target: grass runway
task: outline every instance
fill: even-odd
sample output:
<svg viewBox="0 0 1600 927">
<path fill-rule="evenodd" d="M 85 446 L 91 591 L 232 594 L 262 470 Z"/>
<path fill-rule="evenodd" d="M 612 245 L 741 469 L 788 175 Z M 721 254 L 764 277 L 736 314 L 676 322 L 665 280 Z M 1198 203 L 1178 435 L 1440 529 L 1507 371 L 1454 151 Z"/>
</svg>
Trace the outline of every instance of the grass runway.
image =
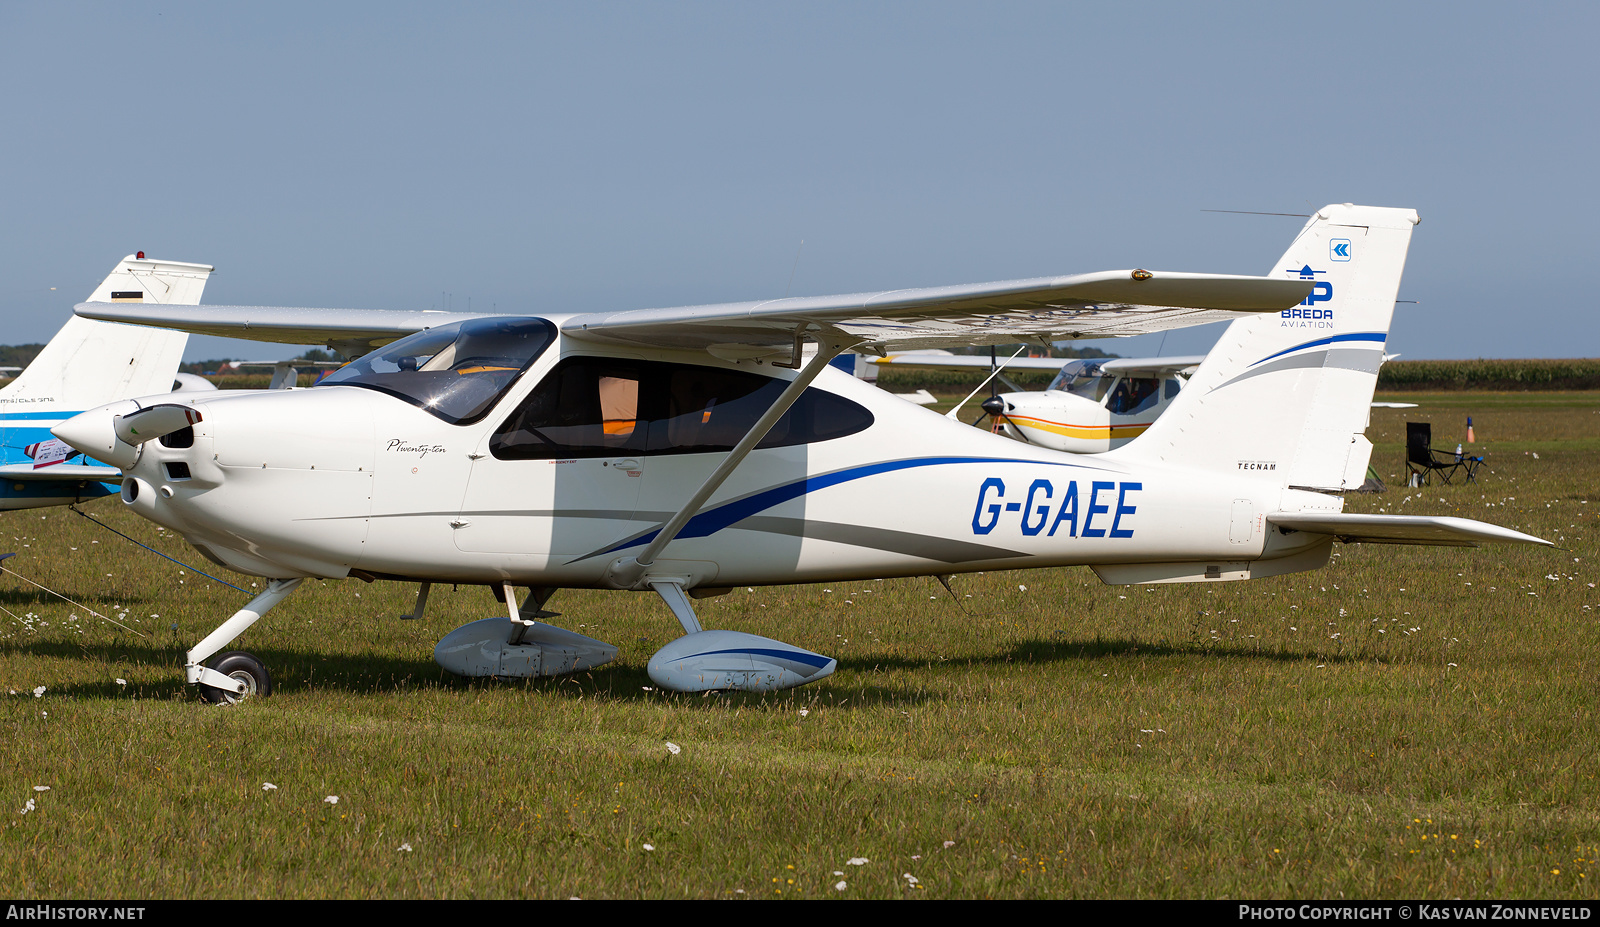
<svg viewBox="0 0 1600 927">
<path fill-rule="evenodd" d="M 414 586 L 311 581 L 233 646 L 257 653 L 273 671 L 277 694 L 226 709 L 202 705 L 182 682 L 183 652 L 247 599 L 59 509 L 0 513 L 7 567 L 134 629 L 126 632 L 5 573 L 0 582 L 0 892 L 12 898 L 345 898 L 662 897 L 1569 898 L 1600 897 L 1600 589 L 1600 392 L 1397 394 L 1421 409 L 1373 411 L 1374 461 L 1390 492 L 1349 498 L 1346 511 L 1472 516 L 1552 539 L 1565 549 L 1340 546 L 1328 569 L 1244 583 L 1112 588 L 1084 568 L 956 576 L 956 602 L 931 578 L 752 589 L 697 603 L 704 624 L 774 636 L 840 658 L 834 677 L 778 695 L 680 696 L 653 691 L 643 665 L 679 629 L 656 596 L 564 590 L 551 602 L 563 625 L 619 645 L 619 660 L 587 674 L 552 680 L 471 683 L 446 676 L 430 659 L 439 636 L 499 609 L 484 587 L 436 588 L 425 620 L 407 622 Z M 1454 445 L 1469 413 L 1488 463 L 1474 485 L 1403 489 L 1403 421 L 1433 420 L 1436 446 Z M 109 499 L 83 507 L 97 518 L 177 558 L 202 565 L 192 549 Z"/>
</svg>

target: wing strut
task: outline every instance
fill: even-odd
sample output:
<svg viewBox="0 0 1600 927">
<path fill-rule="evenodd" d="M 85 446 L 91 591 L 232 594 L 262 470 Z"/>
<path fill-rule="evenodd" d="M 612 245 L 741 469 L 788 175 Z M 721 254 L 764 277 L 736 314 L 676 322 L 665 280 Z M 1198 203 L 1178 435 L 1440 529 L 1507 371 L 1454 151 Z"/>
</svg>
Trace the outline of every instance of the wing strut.
<svg viewBox="0 0 1600 927">
<path fill-rule="evenodd" d="M 636 557 L 620 558 L 608 569 L 608 578 L 620 588 L 649 588 L 648 583 L 641 584 L 641 580 L 660 554 L 785 412 L 789 409 L 821 371 L 838 355 L 860 343 L 865 339 L 831 340 L 819 341 L 816 354 L 732 449 L 721 463 L 677 513 L 665 523 L 646 547 Z"/>
</svg>

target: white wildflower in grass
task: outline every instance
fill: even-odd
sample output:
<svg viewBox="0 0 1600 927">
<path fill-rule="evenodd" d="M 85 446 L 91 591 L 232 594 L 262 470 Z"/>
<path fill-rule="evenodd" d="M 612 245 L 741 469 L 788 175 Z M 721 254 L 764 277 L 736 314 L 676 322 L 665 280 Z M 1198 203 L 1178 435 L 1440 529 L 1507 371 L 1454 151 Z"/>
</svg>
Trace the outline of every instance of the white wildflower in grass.
<svg viewBox="0 0 1600 927">
<path fill-rule="evenodd" d="M 651 844 L 645 843 L 647 844 L 642 844 L 642 848 L 647 851 L 654 851 L 655 847 Z"/>
<path fill-rule="evenodd" d="M 953 847 L 955 845 L 955 841 L 949 840 L 943 841 L 943 847 L 946 849 Z"/>
<path fill-rule="evenodd" d="M 847 881 L 840 880 L 833 886 L 836 891 L 842 891 L 846 890 L 847 886 Z"/>
<path fill-rule="evenodd" d="M 847 865 L 860 866 L 864 865 L 870 861 L 869 859 L 861 857 L 854 857 L 847 861 Z"/>
<path fill-rule="evenodd" d="M 41 685 L 33 689 L 33 694 L 35 698 L 42 698 L 43 694 L 48 690 L 45 686 Z"/>
<path fill-rule="evenodd" d="M 903 878 L 908 879 L 908 885 L 913 886 L 917 884 L 919 880 L 912 874 L 908 872 L 903 873 Z"/>
<path fill-rule="evenodd" d="M 277 790 L 278 786 L 270 782 L 264 782 L 262 786 L 262 791 L 268 791 Z"/>
<path fill-rule="evenodd" d="M 681 752 L 681 746 L 671 742 L 666 742 L 665 747 L 671 755 L 679 755 Z"/>
<path fill-rule="evenodd" d="M 42 792 L 51 790 L 51 787 L 47 785 L 36 785 L 32 788 L 37 792 Z"/>
<path fill-rule="evenodd" d="M 402 843 L 397 849 L 397 851 L 404 852 L 413 852 L 412 846 L 408 843 Z"/>
<path fill-rule="evenodd" d="M 329 795 L 324 798 L 324 802 L 335 806 L 339 801 L 339 796 L 335 795 Z"/>
<path fill-rule="evenodd" d="M 35 810 L 36 806 L 34 799 L 29 798 L 26 802 L 20 814 L 25 815 Z"/>
<path fill-rule="evenodd" d="M 123 678 L 118 678 L 114 681 L 120 686 L 127 686 L 127 681 Z"/>
<path fill-rule="evenodd" d="M 809 715 L 809 709 L 799 709 L 799 715 L 802 719 Z"/>
<path fill-rule="evenodd" d="M 1027 586 L 1019 584 L 1018 589 L 1023 592 L 1027 592 Z"/>
</svg>

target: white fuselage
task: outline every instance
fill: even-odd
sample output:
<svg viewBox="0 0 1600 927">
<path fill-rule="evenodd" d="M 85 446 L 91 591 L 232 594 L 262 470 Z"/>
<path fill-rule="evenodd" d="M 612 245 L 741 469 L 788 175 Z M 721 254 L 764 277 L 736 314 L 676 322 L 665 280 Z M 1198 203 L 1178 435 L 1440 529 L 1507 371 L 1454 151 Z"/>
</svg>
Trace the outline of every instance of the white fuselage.
<svg viewBox="0 0 1600 927">
<path fill-rule="evenodd" d="M 356 570 L 383 578 L 566 587 L 605 587 L 612 562 L 636 553 L 725 457 L 725 453 L 641 453 L 553 459 L 500 459 L 490 444 L 496 430 L 562 358 L 602 353 L 594 343 L 562 338 L 541 355 L 481 419 L 470 425 L 451 425 L 420 407 L 373 389 L 344 385 L 237 395 L 172 396 L 203 413 L 188 448 L 150 440 L 128 473 L 122 498 L 140 513 L 182 534 L 206 555 L 239 571 L 271 577 L 342 577 Z M 676 575 L 686 587 L 717 587 L 1080 564 L 1204 563 L 1207 577 L 1217 564 L 1279 559 L 1326 544 L 1328 538 L 1277 532 L 1261 518 L 1295 495 L 1295 508 L 1340 509 L 1339 498 L 1282 489 L 1279 481 L 1249 472 L 1198 474 L 1179 465 L 1127 460 L 1115 452 L 1085 457 L 1012 441 L 947 419 L 830 369 L 812 385 L 870 411 L 872 425 L 845 437 L 753 451 L 652 566 L 652 573 Z M 792 373 L 752 362 L 721 362 L 701 352 L 661 352 L 652 361 L 736 370 L 787 379 Z"/>
</svg>

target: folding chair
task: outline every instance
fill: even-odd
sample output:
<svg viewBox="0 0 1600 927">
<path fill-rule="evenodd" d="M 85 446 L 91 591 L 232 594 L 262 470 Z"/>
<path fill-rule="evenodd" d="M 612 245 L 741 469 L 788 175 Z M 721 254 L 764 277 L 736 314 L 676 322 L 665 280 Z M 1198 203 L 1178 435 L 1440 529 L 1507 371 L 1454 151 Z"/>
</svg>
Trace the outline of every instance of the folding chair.
<svg viewBox="0 0 1600 927">
<path fill-rule="evenodd" d="M 1477 467 L 1483 462 L 1482 456 L 1467 456 L 1438 451 L 1431 448 L 1431 423 L 1406 422 L 1408 486 L 1420 486 L 1428 483 L 1432 474 L 1437 473 L 1444 484 L 1451 484 L 1454 477 L 1464 472 L 1466 482 L 1474 482 Z"/>
</svg>

